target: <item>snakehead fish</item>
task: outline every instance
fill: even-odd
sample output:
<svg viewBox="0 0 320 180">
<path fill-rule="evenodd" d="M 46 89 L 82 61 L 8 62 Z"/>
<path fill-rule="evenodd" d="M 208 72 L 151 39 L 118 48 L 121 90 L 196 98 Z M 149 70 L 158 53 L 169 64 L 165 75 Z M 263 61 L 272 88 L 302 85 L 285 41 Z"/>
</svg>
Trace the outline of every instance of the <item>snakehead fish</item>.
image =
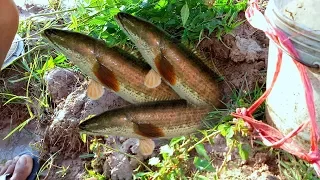
<svg viewBox="0 0 320 180">
<path fill-rule="evenodd" d="M 79 126 L 80 132 L 93 135 L 113 135 L 140 139 L 140 149 L 143 154 L 151 154 L 154 147 L 153 141 L 150 140 L 154 138 L 166 139 L 189 134 L 195 132 L 200 129 L 206 128 L 209 122 L 205 120 L 213 109 L 211 106 L 204 106 L 198 107 L 191 105 L 184 100 L 172 100 L 168 101 L 163 101 L 134 104 L 110 110 L 90 118 L 81 122 Z M 153 147 L 149 149 L 144 146 Z"/>
<path fill-rule="evenodd" d="M 207 66 L 202 60 L 181 44 L 178 43 L 164 31 L 151 23 L 139 18 L 126 13 L 120 12 L 115 17 L 115 19 L 121 28 L 135 45 L 145 59 L 155 72 L 156 71 L 166 83 L 170 85 L 181 98 L 186 100 L 190 103 L 196 105 L 209 105 L 217 107 L 217 108 L 222 107 L 221 98 L 221 91 L 217 81 L 218 75 Z"/>
<path fill-rule="evenodd" d="M 135 103 L 153 101 L 166 100 L 181 99 L 167 84 L 162 83 L 155 88 L 147 88 L 144 84 L 144 80 L 146 76 L 151 68 L 147 63 L 137 60 L 119 49 L 112 47 L 108 47 L 103 41 L 81 33 L 64 30 L 54 29 L 46 29 L 43 34 L 43 35 L 55 49 L 66 55 L 73 63 L 79 67 L 84 74 L 88 75 L 91 80 L 88 86 L 87 95 L 92 99 L 97 99 L 103 95 L 103 86 L 111 90 L 130 103 Z"/>
</svg>

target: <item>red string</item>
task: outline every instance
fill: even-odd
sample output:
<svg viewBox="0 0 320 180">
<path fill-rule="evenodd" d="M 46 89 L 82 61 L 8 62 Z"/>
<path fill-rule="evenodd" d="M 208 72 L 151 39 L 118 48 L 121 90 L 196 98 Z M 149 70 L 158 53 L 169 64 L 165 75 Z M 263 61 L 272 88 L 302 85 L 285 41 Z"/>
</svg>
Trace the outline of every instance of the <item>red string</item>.
<svg viewBox="0 0 320 180">
<path fill-rule="evenodd" d="M 320 176 L 320 152 L 318 148 L 318 143 L 319 139 L 318 128 L 316 120 L 316 114 L 312 86 L 307 74 L 305 66 L 294 59 L 292 59 L 299 71 L 305 90 L 305 96 L 310 120 L 303 123 L 294 130 L 285 136 L 275 128 L 260 121 L 255 120 L 252 115 L 257 108 L 264 102 L 270 93 L 278 77 L 281 68 L 283 51 L 278 47 L 278 52 L 276 68 L 271 85 L 258 100 L 255 101 L 248 109 L 242 108 L 235 109 L 237 112 L 230 114 L 237 118 L 242 118 L 259 136 L 264 144 L 276 148 L 280 148 L 312 164 L 318 176 Z M 257 0 L 251 0 L 245 14 L 248 21 L 252 26 L 265 32 L 266 36 L 272 40 L 282 48 L 298 59 L 298 54 L 293 45 L 283 32 L 276 28 L 272 24 L 259 10 Z M 311 143 L 311 150 L 309 153 L 292 139 L 291 138 L 295 136 L 304 129 L 309 123 L 311 127 L 310 139 Z"/>
</svg>

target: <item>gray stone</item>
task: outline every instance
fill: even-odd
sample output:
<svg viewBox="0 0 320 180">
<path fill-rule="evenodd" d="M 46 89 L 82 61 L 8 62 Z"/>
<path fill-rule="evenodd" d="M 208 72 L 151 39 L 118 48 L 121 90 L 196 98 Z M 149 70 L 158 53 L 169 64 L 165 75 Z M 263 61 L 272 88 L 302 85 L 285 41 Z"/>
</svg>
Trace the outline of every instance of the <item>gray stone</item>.
<svg viewBox="0 0 320 180">
<path fill-rule="evenodd" d="M 48 90 L 51 97 L 53 101 L 54 102 L 58 104 L 59 103 L 63 100 L 72 92 L 76 89 L 78 83 L 79 86 L 80 79 L 84 79 L 72 71 L 62 68 L 55 68 L 45 74 L 44 79 L 46 82 L 48 86 Z"/>
</svg>

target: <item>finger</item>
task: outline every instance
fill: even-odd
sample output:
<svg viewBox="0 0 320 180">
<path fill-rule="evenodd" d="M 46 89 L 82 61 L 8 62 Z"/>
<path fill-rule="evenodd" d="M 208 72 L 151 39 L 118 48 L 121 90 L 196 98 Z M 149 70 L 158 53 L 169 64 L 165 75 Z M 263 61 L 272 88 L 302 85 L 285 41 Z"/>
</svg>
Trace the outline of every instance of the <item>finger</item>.
<svg viewBox="0 0 320 180">
<path fill-rule="evenodd" d="M 4 174 L 12 174 L 15 168 L 15 166 L 19 158 L 19 156 L 16 156 L 12 161 L 10 165 L 8 167 Z"/>
<path fill-rule="evenodd" d="M 5 171 L 6 173 L 6 171 L 11 164 L 12 162 L 12 160 L 8 160 L 5 164 L 5 166 L 1 169 L 0 174 L 1 175 L 5 174 L 4 173 Z"/>
<path fill-rule="evenodd" d="M 32 170 L 33 166 L 33 159 L 28 155 L 22 155 L 17 162 L 12 176 L 10 179 L 11 180 L 25 180 L 30 174 Z"/>
</svg>

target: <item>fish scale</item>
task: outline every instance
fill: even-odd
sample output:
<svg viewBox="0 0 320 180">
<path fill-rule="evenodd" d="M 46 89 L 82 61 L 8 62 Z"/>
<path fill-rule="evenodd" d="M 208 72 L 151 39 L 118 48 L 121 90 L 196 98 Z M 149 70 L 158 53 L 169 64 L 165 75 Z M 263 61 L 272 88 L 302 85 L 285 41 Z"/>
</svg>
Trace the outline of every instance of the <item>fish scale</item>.
<svg viewBox="0 0 320 180">
<path fill-rule="evenodd" d="M 170 37 L 166 32 L 151 23 L 139 18 L 126 13 L 120 12 L 114 17 L 122 30 L 136 46 L 144 58 L 148 63 L 162 78 L 180 97 L 197 106 L 202 105 L 210 105 L 218 108 L 223 106 L 221 100 L 222 96 L 221 89 L 217 81 L 219 76 L 211 69 L 199 58 L 190 51 Z"/>
<path fill-rule="evenodd" d="M 88 134 L 99 135 L 116 135 L 125 137 L 146 138 L 170 138 L 188 134 L 195 132 L 199 129 L 206 127 L 204 121 L 208 115 L 209 112 L 213 110 L 213 108 L 208 106 L 193 106 L 189 104 L 184 100 L 172 100 L 168 101 L 149 102 L 131 105 L 107 111 L 101 114 L 84 121 L 80 123 L 79 128 L 84 132 Z"/>
<path fill-rule="evenodd" d="M 181 99 L 167 84 L 162 83 L 156 88 L 147 88 L 144 84 L 144 79 L 150 69 L 150 66 L 144 62 L 136 59 L 123 51 L 115 47 L 111 48 L 106 46 L 106 44 L 102 41 L 81 33 L 64 30 L 55 29 L 51 28 L 44 31 L 43 35 L 53 47 L 64 54 L 76 65 L 80 68 L 82 72 L 105 87 L 109 89 L 130 103 L 137 103 L 153 101 Z"/>
</svg>

